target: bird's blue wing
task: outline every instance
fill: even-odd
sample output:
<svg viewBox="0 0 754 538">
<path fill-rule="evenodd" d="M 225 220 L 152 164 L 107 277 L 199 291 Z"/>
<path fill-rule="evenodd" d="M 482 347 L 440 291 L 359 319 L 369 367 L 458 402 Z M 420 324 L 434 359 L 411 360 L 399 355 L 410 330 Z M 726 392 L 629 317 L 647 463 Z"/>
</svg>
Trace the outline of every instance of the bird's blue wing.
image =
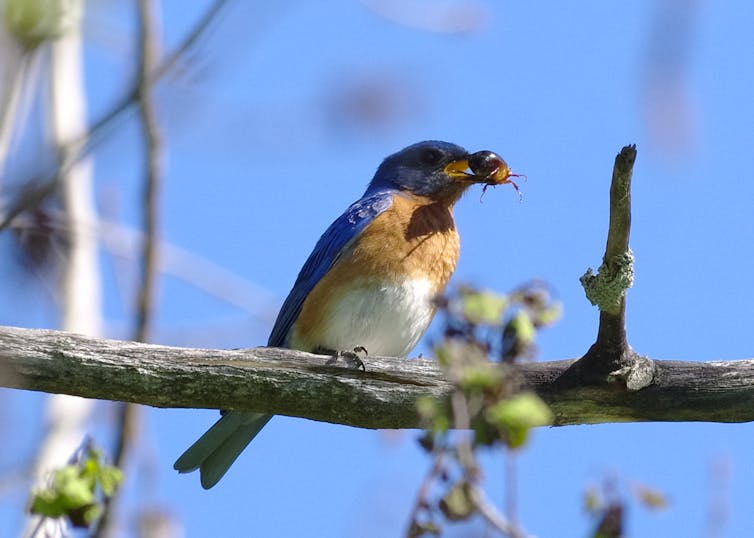
<svg viewBox="0 0 754 538">
<path fill-rule="evenodd" d="M 268 346 L 277 347 L 285 347 L 288 334 L 299 314 L 306 298 L 313 288 L 328 271 L 344 248 L 361 233 L 374 218 L 391 206 L 394 191 L 384 190 L 362 198 L 353 204 L 334 222 L 330 226 L 321 237 L 300 272 L 290 293 L 282 306 L 268 341 Z"/>
</svg>

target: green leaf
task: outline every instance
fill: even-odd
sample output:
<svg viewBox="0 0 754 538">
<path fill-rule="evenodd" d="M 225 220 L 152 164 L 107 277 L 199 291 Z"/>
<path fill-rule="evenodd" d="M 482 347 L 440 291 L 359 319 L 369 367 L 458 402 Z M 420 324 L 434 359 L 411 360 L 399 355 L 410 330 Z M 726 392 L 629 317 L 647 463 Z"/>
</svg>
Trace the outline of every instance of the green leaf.
<svg viewBox="0 0 754 538">
<path fill-rule="evenodd" d="M 456 354 L 454 352 L 455 348 L 450 345 L 444 345 L 436 348 L 434 351 L 436 359 L 441 366 L 446 368 L 453 364 L 456 358 Z"/>
<path fill-rule="evenodd" d="M 450 426 L 450 419 L 447 414 L 443 413 L 436 416 L 432 425 L 432 431 L 440 433 L 445 432 L 449 430 Z"/>
<path fill-rule="evenodd" d="M 417 538 L 429 534 L 435 536 L 439 536 L 441 533 L 441 528 L 435 523 L 430 521 L 426 522 L 422 522 L 412 521 L 407 534 L 408 538 Z"/>
<path fill-rule="evenodd" d="M 585 492 L 584 499 L 584 507 L 587 512 L 594 514 L 604 509 L 604 502 L 599 492 L 596 488 L 592 487 Z"/>
<path fill-rule="evenodd" d="M 94 504 L 83 508 L 82 513 L 82 527 L 87 527 L 92 524 L 95 520 L 99 518 L 103 511 L 103 507 L 98 504 Z"/>
<path fill-rule="evenodd" d="M 563 308 L 561 302 L 555 302 L 546 308 L 538 310 L 533 314 L 533 322 L 535 326 L 540 327 L 551 325 L 559 320 L 562 316 Z"/>
<path fill-rule="evenodd" d="M 498 402 L 490 407 L 487 412 L 487 420 L 500 429 L 511 448 L 519 447 L 526 442 L 529 430 L 534 427 L 552 424 L 554 417 L 548 406 L 536 395 L 531 392 L 525 392 Z"/>
<path fill-rule="evenodd" d="M 89 477 L 82 474 L 75 466 L 70 465 L 56 471 L 53 488 L 64 502 L 68 508 L 79 508 L 90 504 L 94 502 L 94 481 Z"/>
<path fill-rule="evenodd" d="M 510 302 L 506 296 L 495 294 L 491 292 L 468 292 L 461 297 L 461 302 L 462 312 L 465 318 L 471 323 L 475 324 L 498 325 L 500 324 L 505 310 Z"/>
<path fill-rule="evenodd" d="M 99 479 L 100 486 L 105 496 L 110 497 L 112 496 L 117 488 L 123 480 L 123 474 L 121 470 L 116 467 L 108 465 L 104 465 L 100 470 Z"/>
<path fill-rule="evenodd" d="M 30 513 L 53 518 L 59 517 L 65 514 L 67 508 L 56 493 L 51 490 L 40 490 L 33 493 L 29 509 Z"/>
<path fill-rule="evenodd" d="M 525 311 L 519 311 L 508 323 L 506 326 L 506 333 L 513 337 L 521 344 L 527 346 L 531 344 L 535 341 L 536 333 L 536 328 L 530 316 Z"/>
<path fill-rule="evenodd" d="M 669 503 L 665 494 L 659 491 L 643 485 L 635 485 L 632 489 L 634 494 L 644 507 L 657 510 L 667 508 Z"/>
<path fill-rule="evenodd" d="M 4 22 L 9 33 L 26 49 L 33 49 L 45 41 L 60 37 L 76 18 L 80 16 L 81 7 L 80 2 L 73 2 L 69 0 L 6 0 L 4 7 Z"/>
<path fill-rule="evenodd" d="M 439 502 L 439 507 L 447 519 L 453 521 L 457 521 L 467 519 L 476 511 L 476 507 L 471 497 L 471 490 L 469 485 L 466 481 L 461 481 L 453 486 Z"/>
<path fill-rule="evenodd" d="M 33 513 L 49 517 L 60 517 L 69 513 L 74 510 L 80 509 L 94 502 L 94 483 L 86 477 L 82 477 L 78 468 L 73 465 L 67 465 L 55 472 L 52 484 L 50 488 L 33 492 L 29 510 Z"/>
<path fill-rule="evenodd" d="M 101 513 L 102 509 L 95 494 L 98 485 L 106 496 L 112 496 L 123 477 L 122 472 L 115 467 L 102 463 L 103 457 L 101 451 L 90 447 L 77 464 L 65 466 L 55 471 L 50 488 L 33 492 L 29 505 L 30 512 L 48 517 L 56 518 L 66 516 L 75 527 L 87 528 Z"/>
</svg>

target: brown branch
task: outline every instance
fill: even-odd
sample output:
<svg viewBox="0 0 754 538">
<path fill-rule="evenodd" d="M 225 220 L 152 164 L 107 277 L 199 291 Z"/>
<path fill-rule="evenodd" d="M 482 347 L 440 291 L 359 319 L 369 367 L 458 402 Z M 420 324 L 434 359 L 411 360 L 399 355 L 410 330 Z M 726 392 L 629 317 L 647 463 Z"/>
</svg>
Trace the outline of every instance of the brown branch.
<svg viewBox="0 0 754 538">
<path fill-rule="evenodd" d="M 580 278 L 588 299 L 600 309 L 599 327 L 596 341 L 584 356 L 560 382 L 575 385 L 605 383 L 609 376 L 620 376 L 631 390 L 638 390 L 651 381 L 654 371 L 651 364 L 635 353 L 627 341 L 625 318 L 627 289 L 633 284 L 633 256 L 629 248 L 631 217 L 631 197 L 630 188 L 634 162 L 637 154 L 635 145 L 624 146 L 615 159 L 610 190 L 610 213 L 609 228 L 603 262 L 595 276 L 590 269 Z"/>
<path fill-rule="evenodd" d="M 150 75 L 156 62 L 156 28 L 150 13 L 151 0 L 139 0 L 140 38 L 140 72 L 138 88 L 140 117 L 144 142 L 145 162 L 143 193 L 143 226 L 144 232 L 142 244 L 141 275 L 141 283 L 138 294 L 134 341 L 147 341 L 147 332 L 152 316 L 155 276 L 156 241 L 158 218 L 158 192 L 161 181 L 161 160 L 162 144 L 157 121 L 153 96 Z"/>
<path fill-rule="evenodd" d="M 143 190 L 143 231 L 141 266 L 141 281 L 137 293 L 136 316 L 133 340 L 141 342 L 147 341 L 153 311 L 156 270 L 156 240 L 158 220 L 158 192 L 161 181 L 161 157 L 162 147 L 152 90 L 154 67 L 157 62 L 157 53 L 158 30 L 152 12 L 154 5 L 153 0 L 138 0 L 139 48 L 140 52 L 137 91 L 139 114 L 144 144 L 145 164 Z M 112 465 L 123 470 L 132 447 L 139 423 L 139 406 L 132 403 L 120 403 L 117 415 L 117 433 Z M 113 495 L 105 499 L 102 515 L 93 536 L 97 538 L 112 535 L 112 516 L 121 491 L 118 487 Z M 172 56 L 174 62 L 178 56 Z"/>
<path fill-rule="evenodd" d="M 136 403 L 160 407 L 227 408 L 285 415 L 366 428 L 416 428 L 421 425 L 415 410 L 416 399 L 423 394 L 446 398 L 453 388 L 435 361 L 366 357 L 367 373 L 324 364 L 328 357 L 275 348 L 256 348 L 240 350 L 218 350 L 181 348 L 90 338 L 64 332 L 0 327 L 0 386 Z M 620 376 L 602 385 L 570 386 L 559 381 L 576 361 L 566 360 L 520 365 L 526 384 L 550 405 L 558 425 L 642 421 L 750 422 L 754 420 L 754 360 L 707 362 L 650 360 L 654 373 L 649 385 L 640 390 L 628 390 Z"/>
<path fill-rule="evenodd" d="M 631 195 L 630 188 L 634 162 L 636 157 L 636 149 L 635 145 L 624 146 L 615 159 L 610 191 L 610 216 L 607 240 L 603 263 L 607 270 L 608 275 L 616 276 L 626 269 L 622 264 L 624 258 L 629 251 L 629 241 L 631 221 Z M 600 319 L 597 343 L 604 348 L 623 350 L 626 346 L 625 316 L 626 296 L 624 289 L 617 300 L 617 304 L 600 306 Z"/>
</svg>

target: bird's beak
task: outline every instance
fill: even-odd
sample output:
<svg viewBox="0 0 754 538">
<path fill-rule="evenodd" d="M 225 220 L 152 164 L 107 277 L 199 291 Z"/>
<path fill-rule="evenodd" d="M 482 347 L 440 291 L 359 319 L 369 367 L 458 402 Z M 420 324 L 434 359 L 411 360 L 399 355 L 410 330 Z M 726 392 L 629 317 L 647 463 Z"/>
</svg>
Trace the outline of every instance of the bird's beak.
<svg viewBox="0 0 754 538">
<path fill-rule="evenodd" d="M 453 161 L 446 165 L 444 169 L 445 173 L 452 178 L 467 181 L 475 181 L 475 175 L 470 171 L 468 159 L 461 159 L 459 160 Z"/>
</svg>

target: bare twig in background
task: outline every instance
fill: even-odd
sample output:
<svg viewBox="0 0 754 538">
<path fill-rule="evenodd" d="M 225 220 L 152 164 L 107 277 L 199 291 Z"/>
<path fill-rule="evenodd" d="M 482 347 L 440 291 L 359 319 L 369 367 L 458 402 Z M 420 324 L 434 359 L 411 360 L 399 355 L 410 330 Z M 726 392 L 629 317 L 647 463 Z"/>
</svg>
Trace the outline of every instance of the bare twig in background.
<svg viewBox="0 0 754 538">
<path fill-rule="evenodd" d="M 126 90 L 122 95 L 99 119 L 92 123 L 91 127 L 75 141 L 70 142 L 76 153 L 67 167 L 72 165 L 75 161 L 90 152 L 103 140 L 107 129 L 123 116 L 138 99 L 140 81 L 137 79 L 131 88 Z M 224 8 L 229 4 L 229 0 L 215 0 L 206 10 L 193 27 L 175 49 L 165 56 L 161 63 L 154 69 L 148 78 L 152 85 L 171 71 L 185 55 L 199 40 L 216 20 Z M 27 185 L 35 185 L 9 207 L 0 222 L 0 232 L 9 226 L 13 219 L 23 212 L 38 205 L 56 190 L 57 177 L 66 170 L 60 169 L 45 176 L 45 180 L 39 181 L 30 180 L 23 183 Z"/>
<path fill-rule="evenodd" d="M 471 429 L 471 419 L 466 398 L 463 393 L 456 391 L 451 397 L 451 405 L 453 410 L 454 426 L 460 436 L 456 446 L 458 453 L 458 459 L 464 468 L 466 482 L 469 486 L 469 496 L 477 510 L 491 527 L 505 536 L 513 538 L 524 538 L 528 535 L 521 529 L 512 517 L 514 513 L 509 513 L 507 517 L 499 511 L 495 504 L 490 501 L 480 484 L 480 467 L 476 458 L 476 453 L 472 445 L 473 437 Z"/>
<path fill-rule="evenodd" d="M 155 287 L 157 246 L 158 192 L 161 181 L 162 159 L 162 148 L 152 91 L 152 75 L 158 54 L 159 15 L 155 13 L 159 6 L 151 0 L 138 0 L 139 48 L 140 52 L 137 91 L 145 161 L 143 192 L 142 216 L 144 233 L 142 243 L 140 282 L 137 293 L 136 318 L 132 340 L 146 342 L 153 311 Z M 139 420 L 139 406 L 131 403 L 120 403 L 118 411 L 117 430 L 113 464 L 120 469 L 124 468 L 138 428 Z M 106 499 L 102 516 L 94 536 L 98 538 L 111 535 L 113 510 L 120 492 L 116 490 L 114 495 Z"/>
<path fill-rule="evenodd" d="M 158 212 L 158 190 L 161 182 L 162 168 L 162 144 L 157 121 L 150 77 L 152 66 L 156 63 L 157 49 L 158 17 L 151 14 L 151 0 L 139 0 L 140 39 L 139 100 L 139 108 L 144 146 L 145 164 L 143 190 L 143 211 L 142 215 L 144 235 L 142 245 L 141 278 L 138 294 L 135 329 L 133 339 L 137 341 L 147 341 L 153 306 L 156 269 L 156 243 Z"/>
<path fill-rule="evenodd" d="M 700 144 L 700 117 L 698 97 L 693 90 L 693 75 L 690 67 L 695 51 L 695 39 L 704 19 L 702 2 L 695 0 L 667 1 L 653 3 L 648 35 L 644 38 L 645 42 L 640 89 L 642 118 L 648 135 L 647 147 L 654 151 L 657 158 L 677 164 L 684 159 L 692 159 Z"/>
<path fill-rule="evenodd" d="M 391 22 L 417 30 L 441 33 L 456 34 L 466 34 L 481 30 L 488 19 L 487 7 L 481 2 L 474 2 L 467 0 L 459 2 L 414 2 L 402 0 L 362 0 L 363 5 L 377 15 Z"/>
<path fill-rule="evenodd" d="M 724 537 L 731 510 L 729 497 L 731 477 L 731 464 L 726 458 L 718 456 L 709 463 L 708 470 L 708 486 L 707 490 L 709 498 L 707 507 L 703 534 L 704 538 L 720 538 Z"/>
<path fill-rule="evenodd" d="M 507 520 L 496 507 L 494 503 L 489 500 L 483 488 L 479 487 L 473 487 L 470 492 L 471 497 L 477 509 L 484 519 L 490 524 L 492 528 L 498 530 L 499 532 L 512 538 L 526 538 L 530 536 L 523 531 L 513 522 Z"/>
<path fill-rule="evenodd" d="M 410 524 L 406 530 L 406 536 L 410 538 L 424 533 L 424 529 L 431 525 L 435 528 L 431 519 L 423 520 L 424 514 L 428 511 L 431 504 L 430 497 L 432 487 L 439 476 L 441 476 L 446 472 L 445 451 L 436 446 L 432 453 L 432 466 L 423 479 L 417 491 L 416 499 L 408 520 Z"/>
</svg>

